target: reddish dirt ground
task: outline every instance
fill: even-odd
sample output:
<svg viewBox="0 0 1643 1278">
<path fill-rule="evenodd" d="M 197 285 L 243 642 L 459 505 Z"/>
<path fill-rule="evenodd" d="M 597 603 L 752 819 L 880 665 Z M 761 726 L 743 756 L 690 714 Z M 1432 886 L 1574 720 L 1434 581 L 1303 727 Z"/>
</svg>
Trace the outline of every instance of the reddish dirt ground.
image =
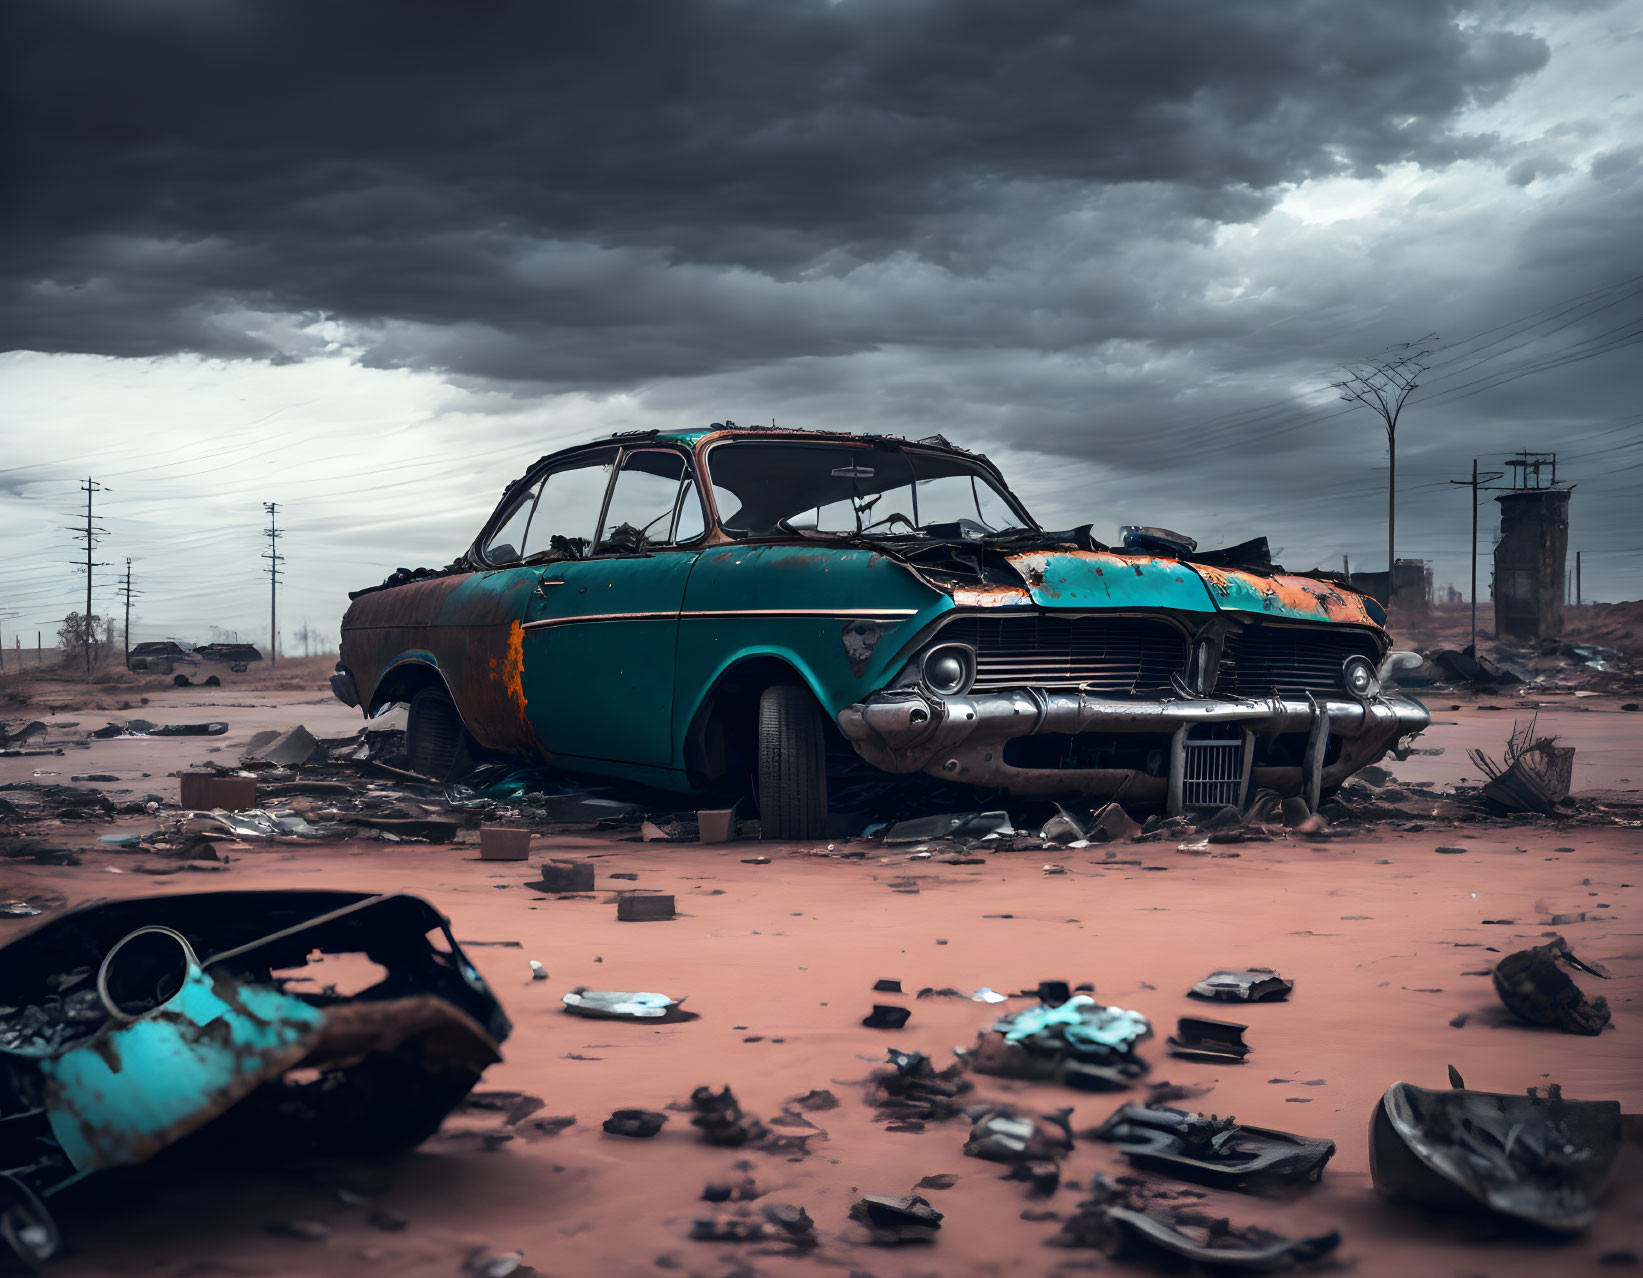
<svg viewBox="0 0 1643 1278">
<path fill-rule="evenodd" d="M 151 877 L 134 870 L 146 857 L 95 848 L 97 834 L 152 825 L 132 817 L 45 831 L 54 842 L 91 847 L 77 868 L 0 862 L 0 897 L 65 902 L 220 888 L 340 887 L 418 892 L 447 914 L 516 1025 L 483 1088 L 526 1091 L 577 1123 L 559 1135 L 482 1150 L 461 1129 L 496 1129 L 492 1117 L 460 1115 L 416 1153 L 384 1169 L 379 1205 L 409 1222 L 386 1233 L 303 1171 L 262 1169 L 249 1149 L 243 1170 L 156 1173 L 64 1204 L 59 1215 L 73 1251 L 51 1271 L 65 1275 L 455 1274 L 474 1248 L 521 1252 L 538 1272 L 559 1275 L 803 1273 L 987 1275 L 1156 1270 L 1046 1246 L 1057 1225 L 1022 1213 L 1070 1213 L 1083 1195 L 1069 1184 L 1045 1201 L 961 1152 L 967 1123 L 934 1124 L 919 1134 L 886 1134 L 863 1101 L 861 1084 L 889 1047 L 924 1050 L 940 1065 L 996 1013 L 968 1000 L 904 998 L 913 1018 L 897 1033 L 862 1028 L 877 978 L 897 977 L 905 987 L 1029 989 L 1045 977 L 1094 982 L 1098 997 L 1152 1018 L 1151 1079 L 1214 1087 L 1190 1106 L 1337 1142 L 1322 1183 L 1290 1201 L 1211 1192 L 1213 1210 L 1292 1235 L 1341 1230 L 1341 1255 L 1364 1274 L 1523 1275 L 1617 1272 L 1598 1258 L 1643 1240 L 1643 1148 L 1631 1137 L 1597 1223 L 1562 1245 L 1384 1202 L 1370 1187 L 1366 1133 L 1374 1102 L 1394 1080 L 1441 1088 L 1452 1064 L 1472 1087 L 1509 1092 L 1557 1081 L 1572 1098 L 1617 1099 L 1629 1115 L 1643 1106 L 1643 829 L 1552 823 L 1376 832 L 1322 843 L 1295 839 L 1228 845 L 1224 859 L 1180 854 L 1172 842 L 1122 846 L 1116 856 L 1142 865 L 1104 865 L 1111 847 L 1054 853 L 1067 875 L 1045 876 L 1046 852 L 995 853 L 979 867 L 908 861 L 907 853 L 864 843 L 865 860 L 839 860 L 776 844 L 638 844 L 584 836 L 536 839 L 532 854 L 595 858 L 599 892 L 564 901 L 527 890 L 533 866 L 479 862 L 472 847 L 357 843 L 241 850 L 222 872 Z M 59 757 L 0 759 L 0 781 L 109 770 L 109 792 L 177 794 L 171 772 L 197 759 L 231 760 L 252 731 L 304 722 L 320 736 L 351 731 L 358 718 L 318 692 L 315 670 L 291 668 L 297 688 L 139 689 L 101 694 L 108 711 L 60 712 L 90 728 L 106 717 L 229 720 L 226 737 L 102 741 Z M 1590 920 L 1555 929 L 1614 976 L 1582 983 L 1609 998 L 1615 1023 L 1594 1039 L 1513 1024 L 1483 974 L 1502 953 L 1541 941 L 1545 907 L 1587 910 Z M 598 1124 L 616 1107 L 661 1108 L 703 1083 L 730 1084 L 750 1111 L 770 1118 L 790 1096 L 830 1087 L 841 1107 L 809 1116 L 828 1133 L 803 1159 L 704 1147 L 682 1113 L 653 1141 L 604 1136 Z M 746 1158 L 768 1199 L 806 1206 L 823 1241 L 813 1254 L 687 1240 L 702 1186 Z M 1620 698 L 1562 699 L 1539 722 L 1577 748 L 1575 790 L 1643 788 L 1643 715 L 1619 711 Z M 1420 744 L 1445 751 L 1391 765 L 1401 781 L 1475 779 L 1465 746 L 1499 751 L 1522 699 L 1430 696 L 1437 724 Z M 846 1215 L 858 1192 L 900 1193 L 939 1171 L 958 1175 L 954 1188 L 925 1193 L 946 1218 L 934 1246 L 888 1250 L 856 1242 Z M 559 1011 L 559 995 L 578 985 L 682 994 L 700 1020 L 657 1027 L 580 1020 Z M 1247 1021 L 1253 1053 L 1242 1067 L 1185 1062 L 1163 1051 L 1176 1016 L 1197 1013 Z M 1217 965 L 1272 964 L 1297 983 L 1289 1002 L 1218 1010 L 1183 994 Z M 1096 1095 L 977 1077 L 977 1093 L 1047 1110 L 1071 1104 L 1078 1131 L 1143 1093 Z M 609 889 L 635 886 L 676 893 L 681 917 L 671 922 L 617 923 Z M 1064 1183 L 1124 1170 L 1111 1148 L 1083 1140 L 1064 1165 Z M 271 1235 L 268 1227 L 299 1218 L 331 1227 L 321 1242 Z M 43 701 L 80 702 L 84 690 L 40 686 Z M 115 712 L 116 700 L 141 695 L 151 704 Z M 34 921 L 0 921 L 2 941 Z M 530 958 L 552 974 L 533 983 Z M 916 894 L 888 886 L 912 876 Z"/>
</svg>

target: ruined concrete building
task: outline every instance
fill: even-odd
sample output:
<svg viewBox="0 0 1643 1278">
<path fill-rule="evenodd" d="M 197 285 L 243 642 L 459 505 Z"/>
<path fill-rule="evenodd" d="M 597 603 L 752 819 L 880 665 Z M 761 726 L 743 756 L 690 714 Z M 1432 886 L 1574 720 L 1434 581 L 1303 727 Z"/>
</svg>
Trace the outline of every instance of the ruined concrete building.
<svg viewBox="0 0 1643 1278">
<path fill-rule="evenodd" d="M 1395 562 L 1391 588 L 1388 587 L 1388 574 L 1384 572 L 1356 572 L 1351 575 L 1350 584 L 1355 589 L 1385 603 L 1391 611 L 1405 614 L 1428 611 L 1433 600 L 1433 569 L 1429 560 L 1399 558 Z"/>
<path fill-rule="evenodd" d="M 1551 638 L 1562 633 L 1570 486 L 1557 486 L 1554 454 L 1524 454 L 1507 460 L 1514 473 L 1514 489 L 1497 497 L 1501 510 L 1501 536 L 1494 550 L 1494 598 L 1497 635 L 1524 638 Z M 1542 487 L 1542 467 L 1550 467 L 1550 481 Z"/>
</svg>

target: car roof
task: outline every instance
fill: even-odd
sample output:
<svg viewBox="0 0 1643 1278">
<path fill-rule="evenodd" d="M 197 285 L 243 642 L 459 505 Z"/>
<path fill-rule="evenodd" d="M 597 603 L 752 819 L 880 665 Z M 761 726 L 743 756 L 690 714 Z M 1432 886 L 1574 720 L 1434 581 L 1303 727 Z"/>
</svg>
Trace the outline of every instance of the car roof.
<svg viewBox="0 0 1643 1278">
<path fill-rule="evenodd" d="M 705 427 L 673 431 L 616 432 L 606 442 L 637 442 L 644 440 L 679 444 L 692 449 L 703 440 L 716 437 L 807 440 L 821 442 L 875 443 L 882 442 L 932 448 L 972 457 L 982 456 L 952 443 L 939 434 L 913 439 L 881 432 L 863 432 L 756 425 L 741 426 L 731 422 L 717 422 Z"/>
</svg>

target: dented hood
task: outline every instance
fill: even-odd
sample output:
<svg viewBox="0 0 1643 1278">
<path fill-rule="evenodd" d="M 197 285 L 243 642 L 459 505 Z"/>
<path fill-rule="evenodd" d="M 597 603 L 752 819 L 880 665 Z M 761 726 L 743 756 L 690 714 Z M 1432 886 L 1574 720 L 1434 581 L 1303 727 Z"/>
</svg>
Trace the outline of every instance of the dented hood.
<svg viewBox="0 0 1643 1278">
<path fill-rule="evenodd" d="M 1378 605 L 1365 596 L 1313 578 L 1218 568 L 1171 558 L 1100 551 L 1028 551 L 1007 555 L 1008 562 L 1022 580 L 1022 587 L 956 588 L 952 594 L 957 605 L 976 607 L 1036 606 L 1046 608 L 1159 608 L 1202 613 L 1225 611 L 1294 619 L 1379 627 L 1385 617 Z"/>
</svg>

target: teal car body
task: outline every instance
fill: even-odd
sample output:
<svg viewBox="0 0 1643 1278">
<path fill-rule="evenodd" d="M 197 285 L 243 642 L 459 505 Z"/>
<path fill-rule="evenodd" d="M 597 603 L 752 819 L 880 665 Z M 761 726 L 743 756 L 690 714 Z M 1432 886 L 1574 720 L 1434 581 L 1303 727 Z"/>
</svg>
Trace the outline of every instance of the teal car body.
<svg viewBox="0 0 1643 1278">
<path fill-rule="evenodd" d="M 509 487 L 470 548 L 445 570 L 401 572 L 354 597 L 344 621 L 336 694 L 369 714 L 392 702 L 452 705 L 456 715 L 422 736 L 562 768 L 695 794 L 756 788 L 760 698 L 770 686 L 802 688 L 826 725 L 827 773 L 925 774 L 1008 793 L 1113 796 L 1175 808 L 1247 793 L 1254 783 L 1314 796 L 1426 725 L 1424 708 L 1379 686 L 1388 646 L 1380 605 L 1334 581 L 1285 573 L 1264 560 L 1264 543 L 1212 554 L 1145 532 L 1117 551 L 1094 540 L 1088 526 L 1058 533 L 1038 527 L 988 460 L 945 442 L 717 425 L 697 432 L 628 434 L 543 457 Z"/>
</svg>

